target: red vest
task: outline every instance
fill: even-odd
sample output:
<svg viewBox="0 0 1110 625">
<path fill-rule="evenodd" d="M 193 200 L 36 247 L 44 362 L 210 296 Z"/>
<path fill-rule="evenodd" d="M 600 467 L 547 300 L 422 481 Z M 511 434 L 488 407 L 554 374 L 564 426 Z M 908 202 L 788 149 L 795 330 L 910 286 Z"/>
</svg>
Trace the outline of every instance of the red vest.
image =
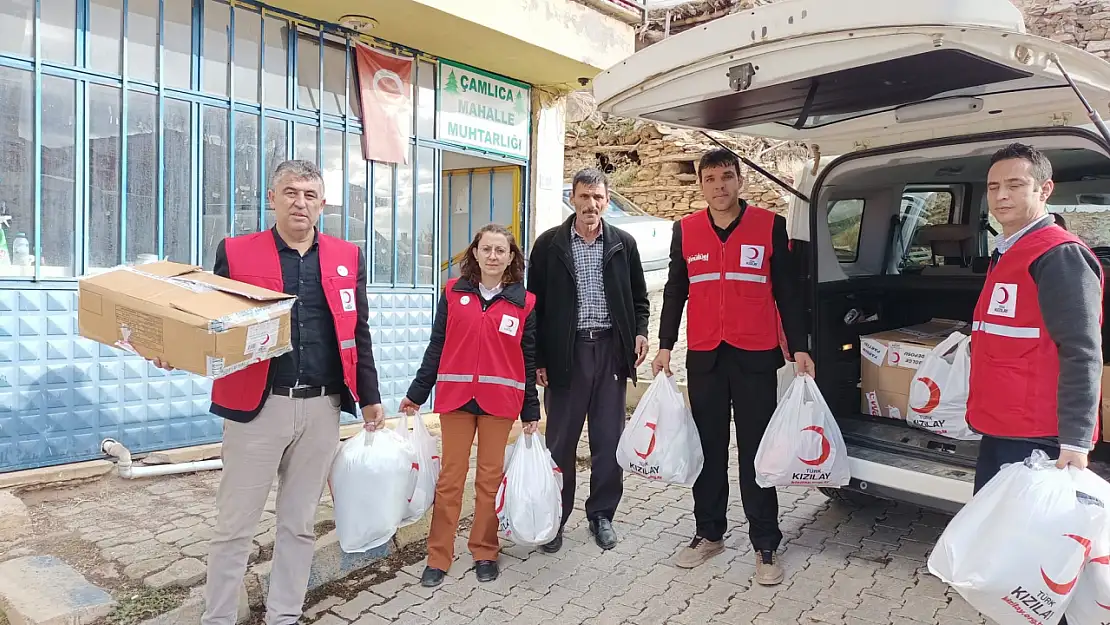
<svg viewBox="0 0 1110 625">
<path fill-rule="evenodd" d="M 974 311 L 967 421 L 974 430 L 986 435 L 1008 438 L 1038 438 L 1058 436 L 1057 398 L 1059 375 L 1059 360 L 1057 347 L 1046 329 L 1039 304 L 1037 287 L 1030 274 L 1030 266 L 1046 252 L 1064 243 L 1083 243 L 1076 237 L 1053 224 L 1025 234 L 991 267 Z M 1094 441 L 1098 439 L 1097 422 Z"/>
<path fill-rule="evenodd" d="M 357 316 L 355 301 L 359 255 L 359 249 L 356 245 L 318 232 L 317 239 L 322 286 L 334 320 L 346 385 L 357 404 L 357 353 L 355 335 Z M 231 279 L 280 292 L 284 290 L 282 272 L 273 231 L 267 231 L 225 239 L 225 250 Z M 227 409 L 249 411 L 258 408 L 266 391 L 270 361 L 268 359 L 214 381 L 212 389 L 212 402 Z"/>
<path fill-rule="evenodd" d="M 523 309 L 501 296 L 483 312 L 481 301 L 476 293 L 454 289 L 458 278 L 447 281 L 445 294 L 448 302 L 446 335 L 438 370 L 433 411 L 443 414 L 460 408 L 474 399 L 485 412 L 494 416 L 514 419 L 518 417 L 523 406 L 525 383 L 525 364 L 521 345 L 525 322 L 535 305 L 535 295 L 527 292 Z"/>
<path fill-rule="evenodd" d="M 775 217 L 774 212 L 748 205 L 737 227 L 723 244 L 713 226 L 707 209 L 682 218 L 682 249 L 686 261 L 690 285 L 687 312 L 687 329 L 688 349 L 698 351 L 714 350 L 722 341 L 739 349 L 750 351 L 766 351 L 780 346 L 780 323 L 771 287 L 770 262 L 772 251 L 772 233 Z"/>
</svg>

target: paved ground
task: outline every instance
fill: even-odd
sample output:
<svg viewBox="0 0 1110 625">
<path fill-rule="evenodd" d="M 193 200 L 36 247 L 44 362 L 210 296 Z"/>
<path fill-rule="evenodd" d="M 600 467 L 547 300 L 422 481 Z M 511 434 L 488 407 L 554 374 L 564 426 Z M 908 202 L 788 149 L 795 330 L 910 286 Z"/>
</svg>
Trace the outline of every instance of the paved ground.
<svg viewBox="0 0 1110 625">
<path fill-rule="evenodd" d="M 659 326 L 662 303 L 662 290 L 650 293 L 651 313 L 649 324 L 649 353 L 647 358 L 638 370 L 638 374 L 641 379 L 652 379 L 651 362 L 658 350 L 659 345 L 658 338 Z M 686 316 L 684 311 L 679 333 L 680 339 L 672 351 L 671 365 L 675 380 L 680 384 L 686 384 L 687 376 L 685 365 L 686 355 Z"/>
<path fill-rule="evenodd" d="M 763 625 L 814 624 L 904 625 L 985 623 L 975 611 L 926 571 L 925 560 L 949 517 L 912 507 L 883 503 L 865 507 L 832 502 L 816 491 L 790 487 L 780 492 L 782 527 L 786 537 L 781 557 L 787 572 L 786 582 L 775 588 L 760 587 L 749 581 L 755 566 L 738 497 L 734 492 L 729 517 L 734 526 L 726 539 L 727 551 L 700 568 L 686 572 L 671 565 L 674 553 L 689 541 L 693 526 L 689 490 L 627 477 L 624 502 L 615 524 L 622 541 L 611 552 L 601 552 L 590 540 L 582 512 L 576 512 L 569 525 L 564 549 L 554 556 L 512 545 L 503 548 L 501 579 L 488 585 L 475 582 L 463 536 L 457 540 L 458 557 L 444 586 L 429 592 L 417 583 L 425 562 L 413 563 L 386 582 L 370 587 L 348 602 L 329 596 L 310 609 L 311 621 L 321 625 L 429 624 L 454 625 L 485 623 L 637 625 L 726 623 Z M 588 483 L 588 474 L 580 474 L 579 484 Z"/>
</svg>

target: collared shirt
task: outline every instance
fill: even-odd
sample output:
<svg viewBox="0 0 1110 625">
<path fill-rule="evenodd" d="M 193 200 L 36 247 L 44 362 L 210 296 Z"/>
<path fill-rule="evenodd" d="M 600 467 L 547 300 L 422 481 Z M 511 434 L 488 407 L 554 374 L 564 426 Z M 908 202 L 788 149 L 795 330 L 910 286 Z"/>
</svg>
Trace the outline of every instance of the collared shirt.
<svg viewBox="0 0 1110 625">
<path fill-rule="evenodd" d="M 325 297 L 321 277 L 317 234 L 311 247 L 302 255 L 283 241 L 275 229 L 273 233 L 281 265 L 285 293 L 295 295 L 296 299 L 291 312 L 291 343 L 296 349 L 274 359 L 273 385 L 281 387 L 308 386 L 339 386 L 344 384 L 342 367 L 333 317 Z"/>
<path fill-rule="evenodd" d="M 588 242 L 575 228 L 571 228 L 571 247 L 574 260 L 578 302 L 577 328 L 581 330 L 586 329 L 606 329 L 612 326 L 605 294 L 602 269 L 604 249 L 604 226 L 600 226 L 598 235 L 592 242 Z"/>
<path fill-rule="evenodd" d="M 995 241 L 996 249 L 999 254 L 1003 254 L 1014 246 L 1020 238 L 1034 228 L 1046 221 L 1054 219 L 1050 215 L 1046 215 L 1034 220 L 1017 232 L 1008 237 L 1000 234 L 995 237 Z"/>
<path fill-rule="evenodd" d="M 492 289 L 487 288 L 483 285 L 479 283 L 479 292 L 481 297 L 488 302 L 493 300 L 495 296 L 501 293 L 503 289 L 503 285 L 500 284 Z"/>
</svg>

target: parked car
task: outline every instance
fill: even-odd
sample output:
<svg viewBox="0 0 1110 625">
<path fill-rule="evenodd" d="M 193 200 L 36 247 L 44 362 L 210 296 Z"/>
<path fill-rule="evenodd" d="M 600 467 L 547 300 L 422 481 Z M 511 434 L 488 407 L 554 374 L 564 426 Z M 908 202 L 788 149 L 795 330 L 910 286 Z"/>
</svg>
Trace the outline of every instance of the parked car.
<svg viewBox="0 0 1110 625">
<path fill-rule="evenodd" d="M 818 155 L 795 180 L 801 196 L 790 205 L 791 239 L 801 261 L 809 315 L 808 338 L 817 366 L 817 380 L 846 441 L 852 479 L 847 488 L 826 491 L 830 497 L 855 499 L 877 497 L 954 511 L 972 497 L 978 442 L 948 438 L 911 426 L 905 419 L 871 416 L 861 393 L 860 337 L 938 318 L 969 321 L 984 281 L 992 237 L 987 218 L 986 179 L 991 154 L 1013 141 L 1034 145 L 1053 162 L 1055 184 L 1049 207 L 1076 205 L 1080 196 L 1110 193 L 1110 138 L 1092 131 L 1086 110 L 1059 68 L 1071 74 L 1078 88 L 1097 108 L 1110 100 L 1110 78 L 1105 61 L 1078 48 L 1027 33 L 1021 12 L 1008 0 L 909 3 L 866 0 L 798 0 L 768 5 L 723 17 L 645 48 L 593 79 L 600 111 L 625 118 L 807 143 Z M 1091 469 L 1110 476 L 1110 431 L 1091 453 Z M 1023 386 L 1006 399 L 1017 404 L 1028 400 Z M 1088 243 L 1100 245 L 1089 233 L 1101 230 L 1086 226 Z M 916 201 L 942 194 L 944 202 Z"/>
<path fill-rule="evenodd" d="M 605 222 L 622 229 L 630 234 L 635 238 L 650 291 L 661 289 L 665 282 L 669 259 L 669 253 L 673 229 L 673 221 L 650 215 L 639 208 L 632 201 L 615 191 L 610 190 L 610 203 L 602 215 Z M 570 203 L 571 185 L 566 183 L 563 190 L 563 219 L 568 217 L 575 211 Z"/>
</svg>

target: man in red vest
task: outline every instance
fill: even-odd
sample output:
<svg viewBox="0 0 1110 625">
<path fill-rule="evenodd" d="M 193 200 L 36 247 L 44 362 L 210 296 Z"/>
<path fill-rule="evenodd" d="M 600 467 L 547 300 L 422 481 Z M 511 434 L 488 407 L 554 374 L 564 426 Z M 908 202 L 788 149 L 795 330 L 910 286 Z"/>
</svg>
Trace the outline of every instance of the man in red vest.
<svg viewBox="0 0 1110 625">
<path fill-rule="evenodd" d="M 279 486 L 276 508 L 276 535 L 267 600 L 266 625 L 293 625 L 301 618 L 313 555 L 315 515 L 339 439 L 340 412 L 355 413 L 357 402 L 368 430 L 376 429 L 384 421 L 368 323 L 365 256 L 359 246 L 321 233 L 315 228 L 325 201 L 322 176 L 315 164 L 300 160 L 283 162 L 276 168 L 267 197 L 277 219 L 274 229 L 223 240 L 216 251 L 214 274 L 297 296 L 291 315 L 292 352 L 213 381 L 211 411 L 225 419 L 222 451 L 223 473 L 217 498 L 218 518 L 210 548 L 202 625 L 231 625 L 236 622 L 239 594 L 256 530 L 276 476 Z"/>
<path fill-rule="evenodd" d="M 705 460 L 702 471 L 693 488 L 696 533 L 691 543 L 677 555 L 676 566 L 691 569 L 722 552 L 728 502 L 728 453 L 731 421 L 735 420 L 742 502 L 749 524 L 749 538 L 757 555 L 755 580 L 762 585 L 780 584 L 784 576 L 775 554 L 783 537 L 778 525 L 777 494 L 775 488 L 761 488 L 755 483 L 754 457 L 777 403 L 777 372 L 784 364 L 784 348 L 780 343 L 780 324 L 799 373 L 814 374 L 814 364 L 808 354 L 803 305 L 783 217 L 739 199 L 742 179 L 737 158 L 729 150 L 708 151 L 699 162 L 698 175 L 707 207 L 674 224 L 668 279 L 664 289 L 659 335 L 661 348 L 653 363 L 653 372 L 670 371 L 670 352 L 677 340 L 682 313 L 687 301 L 688 389 L 692 412 L 699 431 Z"/>
<path fill-rule="evenodd" d="M 974 484 L 976 493 L 1007 463 L 1021 462 L 1039 448 L 1058 460 L 1057 466 L 1087 467 L 1089 453 L 1098 437 L 1098 410 L 1103 362 L 1101 324 L 1103 288 L 1101 266 L 1095 254 L 1078 238 L 1057 225 L 1045 206 L 1054 189 L 1051 164 L 1041 152 L 1029 145 L 1011 144 L 993 155 L 988 176 L 987 198 L 990 213 L 1002 227 L 983 290 L 974 311 L 970 383 L 967 418 L 969 425 L 982 435 Z"/>
</svg>

